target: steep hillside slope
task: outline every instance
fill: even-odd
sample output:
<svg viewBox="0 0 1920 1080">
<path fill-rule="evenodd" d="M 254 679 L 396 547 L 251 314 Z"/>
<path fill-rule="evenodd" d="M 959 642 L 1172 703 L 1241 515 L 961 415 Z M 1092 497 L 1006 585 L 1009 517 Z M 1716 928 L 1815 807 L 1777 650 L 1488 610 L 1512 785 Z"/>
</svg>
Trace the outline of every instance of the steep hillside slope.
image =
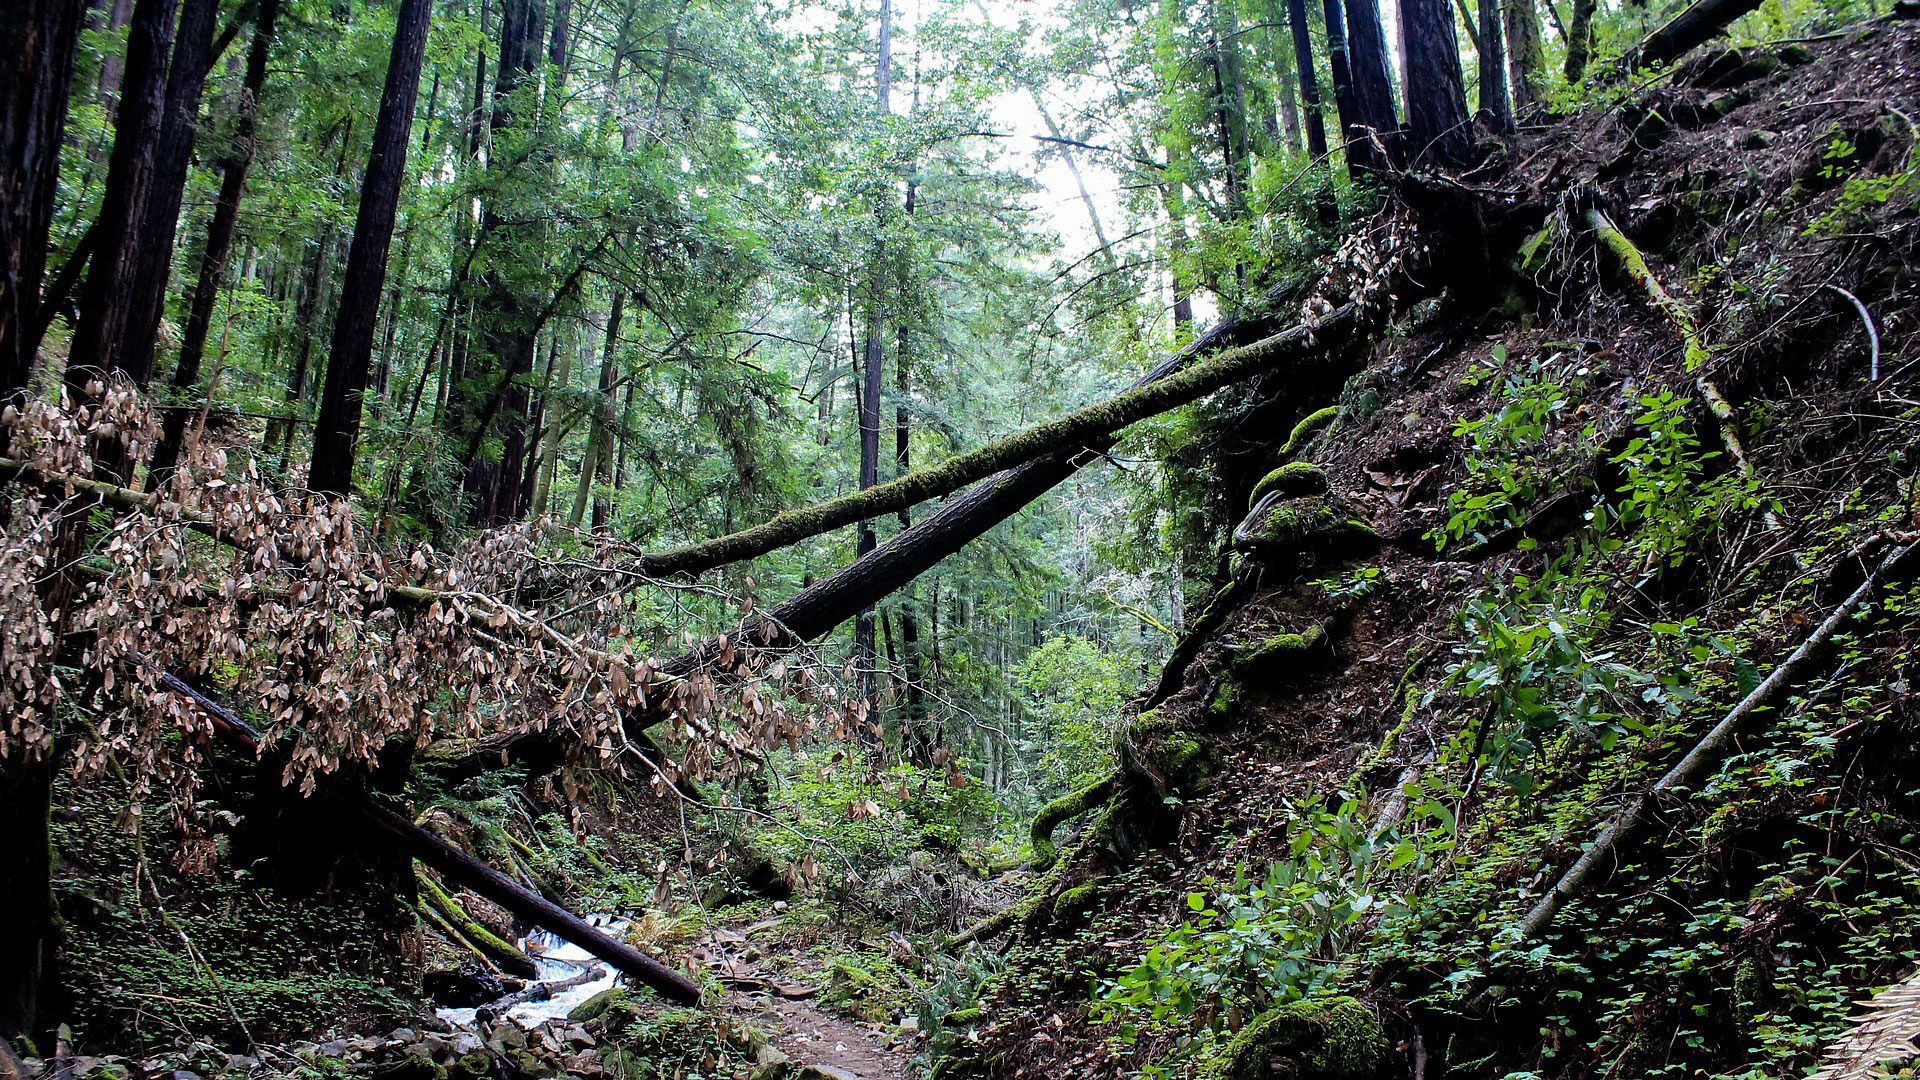
<svg viewBox="0 0 1920 1080">
<path fill-rule="evenodd" d="M 1892 19 L 1814 40 L 1697 53 L 1674 70 L 1516 141 L 1466 177 L 1398 177 L 1395 212 L 1471 233 L 1474 218 L 1528 223 L 1518 244 L 1498 232 L 1475 274 L 1450 265 L 1440 299 L 1420 305 L 1322 387 L 1292 375 L 1259 386 L 1212 431 L 1220 515 L 1232 529 L 1211 603 L 1122 737 L 1116 777 L 1043 813 L 1036 838 L 1059 826 L 1063 853 L 1024 905 L 977 934 L 1006 955 L 977 1009 L 950 1016 L 941 1077 L 1184 1075 L 1228 1077 L 1797 1075 L 1846 1032 L 1854 1000 L 1912 974 L 1920 952 L 1920 820 L 1912 682 L 1916 559 L 1894 558 L 1862 611 L 1779 680 L 1763 681 L 1911 536 L 1916 486 L 1914 108 L 1920 105 L 1920 29 Z M 1584 849 L 1750 693 L 1755 706 L 1685 783 L 1655 791 L 1559 907 L 1539 904 Z M 1674 301 L 1664 314 L 1640 275 L 1646 268 Z"/>
</svg>

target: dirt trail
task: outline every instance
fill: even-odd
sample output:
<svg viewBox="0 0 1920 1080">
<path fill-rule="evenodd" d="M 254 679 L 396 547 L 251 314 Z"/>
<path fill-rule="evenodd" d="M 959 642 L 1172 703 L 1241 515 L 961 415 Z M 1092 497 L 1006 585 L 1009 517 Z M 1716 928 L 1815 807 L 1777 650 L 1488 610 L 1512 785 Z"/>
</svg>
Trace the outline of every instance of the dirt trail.
<svg viewBox="0 0 1920 1080">
<path fill-rule="evenodd" d="M 745 1009 L 759 1008 L 765 1024 L 776 1032 L 774 1042 L 781 1051 L 798 1063 L 839 1071 L 828 1075 L 856 1080 L 909 1080 L 904 1065 L 905 1054 L 885 1046 L 887 1040 L 875 1027 L 839 1017 L 803 1000 L 794 1000 L 772 995 L 736 993 L 730 996 Z"/>
<path fill-rule="evenodd" d="M 774 973 L 764 957 L 747 939 L 778 924 L 775 919 L 749 925 L 724 928 L 710 935 L 700 949 L 703 961 L 718 972 L 730 988 L 724 1003 L 771 1034 L 771 1044 L 797 1065 L 793 1075 L 810 1080 L 825 1076 L 840 1080 L 912 1080 L 905 1063 L 912 1048 L 902 1042 L 894 1025 L 862 1022 L 833 1012 L 815 1000 L 826 978 L 809 964 L 801 970 Z"/>
</svg>

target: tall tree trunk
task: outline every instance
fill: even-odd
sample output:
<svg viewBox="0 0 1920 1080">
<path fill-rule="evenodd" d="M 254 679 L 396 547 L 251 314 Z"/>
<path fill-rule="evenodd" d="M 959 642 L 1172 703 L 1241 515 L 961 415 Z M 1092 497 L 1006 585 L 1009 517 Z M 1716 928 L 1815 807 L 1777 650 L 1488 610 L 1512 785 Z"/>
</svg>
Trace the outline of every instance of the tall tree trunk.
<svg viewBox="0 0 1920 1080">
<path fill-rule="evenodd" d="M 883 384 L 884 354 L 883 337 L 887 318 L 886 287 L 886 250 L 884 236 L 884 205 L 876 205 L 876 237 L 873 247 L 872 292 L 865 341 L 863 368 L 864 382 L 859 411 L 859 487 L 864 490 L 878 483 L 880 406 Z M 860 695 L 869 708 L 874 706 L 877 659 L 874 609 L 870 606 L 858 613 L 855 626 L 855 654 L 860 673 Z M 891 0 L 880 0 L 876 76 L 876 112 L 881 127 L 876 137 L 884 138 L 884 126 L 890 113 L 891 73 Z M 860 522 L 856 542 L 856 557 L 874 550 L 878 539 L 871 519 Z"/>
<path fill-rule="evenodd" d="M 1329 60 L 1337 113 L 1340 119 L 1346 164 L 1350 177 L 1356 180 L 1380 172 L 1383 165 L 1359 114 L 1351 64 L 1351 55 L 1341 0 L 1324 0 L 1323 8 Z"/>
<path fill-rule="evenodd" d="M 1326 159 L 1329 152 L 1304 0 L 1288 0 L 1288 20 L 1292 30 L 1296 66 L 1299 76 L 1308 136 L 1309 151 L 1315 160 L 1313 168 L 1317 180 L 1314 199 L 1317 217 L 1324 226 L 1338 225 L 1338 211 Z"/>
<path fill-rule="evenodd" d="M 489 388 L 486 400 L 476 402 L 469 396 L 455 412 L 467 437 L 465 489 L 471 501 L 466 520 L 476 526 L 504 525 L 518 517 L 520 482 L 527 452 L 528 393 L 521 380 L 532 371 L 537 330 L 521 290 L 500 267 L 486 270 L 476 323 L 485 343 L 489 369 L 480 381 Z M 508 105 L 511 94 L 534 68 L 542 39 L 542 9 L 537 0 L 504 0 L 490 129 L 498 131 L 515 122 Z M 482 242 L 492 244 L 494 258 L 504 261 L 522 231 L 511 223 L 516 216 L 511 208 L 491 201 L 483 211 Z M 498 442 L 498 457 L 488 454 L 488 444 Z"/>
<path fill-rule="evenodd" d="M 352 239 L 327 364 L 307 486 L 311 492 L 344 498 L 351 495 L 359 429 L 391 239 L 402 186 L 431 13 L 431 0 L 402 0 Z"/>
<path fill-rule="evenodd" d="M 1598 0 L 1574 0 L 1566 37 L 1566 51 L 1564 70 L 1568 82 L 1577 85 L 1583 81 L 1591 51 L 1593 22 L 1598 8 Z"/>
<path fill-rule="evenodd" d="M 194 400 L 213 313 L 224 278 L 245 183 L 255 147 L 255 130 L 259 96 L 264 86 L 280 0 L 261 0 L 255 33 L 247 61 L 247 69 L 236 111 L 233 138 L 213 216 L 210 220 L 197 282 L 184 332 L 179 358 L 170 381 L 172 403 L 164 414 L 162 436 L 150 466 L 147 483 L 148 491 L 156 490 L 170 478 L 182 451 L 187 421 L 198 406 Z"/>
<path fill-rule="evenodd" d="M 570 49 L 570 23 L 572 0 L 555 0 L 553 11 L 553 21 L 549 43 L 548 61 L 553 70 L 550 86 L 550 91 L 557 109 L 559 92 L 564 88 L 571 56 Z"/>
<path fill-rule="evenodd" d="M 1473 148 L 1453 13 L 1446 0 L 1399 0 L 1401 45 L 1406 67 L 1406 92 L 1411 162 L 1458 166 L 1468 163 Z"/>
<path fill-rule="evenodd" d="M 1287 15 L 1293 41 L 1295 65 L 1299 80 L 1308 144 L 1308 152 L 1316 159 L 1323 159 L 1329 153 L 1304 0 L 1287 0 Z"/>
<path fill-rule="evenodd" d="M 16 64 L 11 75 L 0 77 L 0 408 L 16 403 L 28 387 L 39 340 L 40 281 L 44 273 L 58 176 L 59 155 L 78 40 L 80 5 L 69 0 L 21 0 L 0 22 L 0 52 Z M 0 446 L 5 442 L 5 427 L 0 424 Z"/>
<path fill-rule="evenodd" d="M 1302 149 L 1303 135 L 1298 96 L 1299 91 L 1298 82 L 1290 49 L 1273 47 L 1272 36 L 1269 32 L 1266 37 L 1267 50 L 1272 54 L 1278 83 L 1277 97 L 1286 149 L 1297 153 Z M 1275 23 L 1282 21 L 1276 17 Z"/>
<path fill-rule="evenodd" d="M 1350 75 L 1352 80 L 1356 116 L 1360 124 L 1374 132 L 1381 145 L 1369 151 L 1377 157 L 1384 147 L 1387 162 L 1398 164 L 1402 141 L 1395 101 L 1391 68 L 1378 0 L 1346 0 L 1345 8 Z"/>
<path fill-rule="evenodd" d="M 6 932 L 0 935 L 0 1038 L 39 1034 L 38 1029 L 51 1026 L 40 1014 L 42 1004 L 57 984 L 54 969 L 59 937 L 56 902 L 52 890 L 50 812 L 56 768 L 48 750 L 37 753 L 16 745 L 0 759 L 0 874 L 5 874 L 6 886 L 0 889 L 0 919 L 5 919 Z"/>
<path fill-rule="evenodd" d="M 213 37 L 219 11 L 219 0 L 182 0 L 177 34 L 169 63 L 165 103 L 154 169 L 152 201 L 136 226 L 134 288 L 128 299 L 135 307 L 129 317 L 133 350 L 128 356 L 139 365 L 129 368 L 139 386 L 146 386 L 151 373 L 154 349 L 168 291 L 175 237 L 197 129 L 199 107 L 207 74 L 213 59 Z"/>
<path fill-rule="evenodd" d="M 1506 56 L 1501 11 L 1501 0 L 1479 0 L 1479 30 L 1478 44 L 1480 113 L 1482 121 L 1497 133 L 1508 133 L 1513 127 L 1512 108 L 1508 98 Z"/>
<path fill-rule="evenodd" d="M 133 323 L 138 305 L 132 301 L 145 238 L 141 232 L 156 194 L 158 158 L 166 114 L 166 60 L 172 45 L 178 0 L 138 0 L 130 23 L 124 72 L 108 174 L 95 226 L 100 231 L 78 305 L 79 317 L 69 348 L 65 382 L 76 404 L 94 400 L 94 387 L 103 388 L 116 374 L 145 384 L 153 341 L 148 337 L 142 357 Z"/>
<path fill-rule="evenodd" d="M 1510 88 L 1516 113 L 1540 101 L 1539 89 L 1536 84 L 1545 64 L 1540 28 L 1534 0 L 1504 0 L 1503 7 Z"/>
<path fill-rule="evenodd" d="M 98 85 L 100 103 L 110 108 L 114 105 L 122 84 L 123 68 L 123 57 L 120 51 L 109 48 L 102 61 Z M 116 33 L 128 27 L 133 13 L 134 0 L 112 0 L 106 29 L 108 33 Z"/>
<path fill-rule="evenodd" d="M 595 405 L 587 457 L 593 464 L 591 469 L 582 467 L 581 494 L 577 494 L 571 523 L 577 526 L 581 518 L 580 504 L 584 493 L 590 491 L 599 480 L 610 477 L 613 465 L 615 428 L 614 417 L 614 398 L 619 376 L 618 342 L 625 297 L 624 289 L 616 288 L 607 326 L 606 341 L 598 383 L 599 397 Z M 611 524 L 611 502 L 604 493 L 595 492 L 592 499 L 591 529 L 597 534 L 604 533 Z"/>
<path fill-rule="evenodd" d="M 1187 247 L 1185 202 L 1181 184 L 1176 180 L 1162 180 L 1158 186 L 1168 221 L 1168 248 L 1170 268 L 1169 276 L 1172 290 L 1172 313 L 1176 340 L 1184 341 L 1191 337 L 1193 320 L 1191 273 L 1185 265 Z"/>
</svg>

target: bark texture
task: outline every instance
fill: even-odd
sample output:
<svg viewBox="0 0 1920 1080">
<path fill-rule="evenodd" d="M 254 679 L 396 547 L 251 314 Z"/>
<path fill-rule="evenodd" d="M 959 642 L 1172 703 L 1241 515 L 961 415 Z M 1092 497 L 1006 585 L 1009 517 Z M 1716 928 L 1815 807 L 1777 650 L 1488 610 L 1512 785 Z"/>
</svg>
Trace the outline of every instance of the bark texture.
<svg viewBox="0 0 1920 1080">
<path fill-rule="evenodd" d="M 1453 14 L 1445 0 L 1400 0 L 1400 35 L 1405 65 L 1410 164 L 1465 165 L 1472 154 L 1472 142 Z"/>
<path fill-rule="evenodd" d="M 0 23 L 0 53 L 17 66 L 0 83 L 0 407 L 12 401 L 27 388 L 39 339 L 40 282 L 44 273 L 59 163 L 59 150 L 74 67 L 81 6 L 71 0 L 19 0 Z"/>
<path fill-rule="evenodd" d="M 335 321 L 315 435 L 308 484 L 309 491 L 341 497 L 351 494 L 363 397 L 368 381 L 379 306 L 401 190 L 431 13 L 431 0 L 402 0 L 368 164 L 363 177 L 360 202 Z"/>
<path fill-rule="evenodd" d="M 178 361 L 169 382 L 174 401 L 164 414 L 162 435 L 149 469 L 148 490 L 155 490 L 170 477 L 182 452 L 187 421 L 194 411 L 193 391 L 197 390 L 213 313 L 224 279 L 247 177 L 256 143 L 255 132 L 259 95 L 263 91 L 280 0 L 261 0 L 254 38 L 249 53 L 242 91 L 236 109 L 233 139 L 207 236 Z"/>
</svg>

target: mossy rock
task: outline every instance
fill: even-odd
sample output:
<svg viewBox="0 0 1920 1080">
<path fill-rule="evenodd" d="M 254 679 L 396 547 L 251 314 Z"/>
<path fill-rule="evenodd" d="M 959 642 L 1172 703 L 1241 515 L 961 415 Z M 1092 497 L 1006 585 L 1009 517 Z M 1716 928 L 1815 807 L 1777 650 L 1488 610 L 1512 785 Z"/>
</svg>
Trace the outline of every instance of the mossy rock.
<svg viewBox="0 0 1920 1080">
<path fill-rule="evenodd" d="M 1313 433 L 1332 422 L 1337 416 L 1339 411 L 1336 406 L 1328 406 L 1310 414 L 1297 423 L 1279 452 L 1283 455 L 1291 455 L 1299 450 Z"/>
<path fill-rule="evenodd" d="M 1274 634 L 1238 654 L 1232 664 L 1232 672 L 1240 678 L 1267 680 L 1277 677 L 1304 675 L 1323 670 L 1331 659 L 1328 633 L 1323 626 L 1315 624 L 1300 632 Z"/>
<path fill-rule="evenodd" d="M 570 1011 L 567 1018 L 571 1023 L 583 1023 L 600 1018 L 612 1008 L 625 1004 L 629 995 L 626 989 L 619 987 L 613 987 L 595 994 L 579 1004 Z"/>
<path fill-rule="evenodd" d="M 1199 1074 L 1201 1080 L 1372 1080 L 1384 1075 L 1391 1049 L 1379 1024 L 1370 1011 L 1354 999 L 1345 997 L 1289 1003 L 1266 1011 L 1245 1026 Z"/>
<path fill-rule="evenodd" d="M 470 1052 L 458 1058 L 448 1069 L 449 1080 L 493 1080 L 496 1070 L 493 1056 L 483 1048 Z"/>
<path fill-rule="evenodd" d="M 1054 918 L 1059 919 L 1070 919 L 1090 916 L 1100 908 L 1102 903 L 1102 891 L 1098 883 L 1091 883 L 1062 891 L 1056 899 L 1054 905 Z"/>
<path fill-rule="evenodd" d="M 1332 487 L 1323 469 L 1308 463 L 1296 462 L 1280 466 L 1270 472 L 1257 483 L 1250 496 L 1249 506 L 1256 505 L 1270 493 L 1277 493 L 1277 498 L 1288 499 L 1327 494 Z"/>
<path fill-rule="evenodd" d="M 1296 499 L 1276 504 L 1241 526 L 1235 545 L 1268 559 L 1291 556 L 1307 560 L 1316 560 L 1336 556 L 1347 558 L 1365 557 L 1378 552 L 1380 537 L 1371 526 L 1353 516 L 1344 500 L 1329 495 Z"/>
</svg>

